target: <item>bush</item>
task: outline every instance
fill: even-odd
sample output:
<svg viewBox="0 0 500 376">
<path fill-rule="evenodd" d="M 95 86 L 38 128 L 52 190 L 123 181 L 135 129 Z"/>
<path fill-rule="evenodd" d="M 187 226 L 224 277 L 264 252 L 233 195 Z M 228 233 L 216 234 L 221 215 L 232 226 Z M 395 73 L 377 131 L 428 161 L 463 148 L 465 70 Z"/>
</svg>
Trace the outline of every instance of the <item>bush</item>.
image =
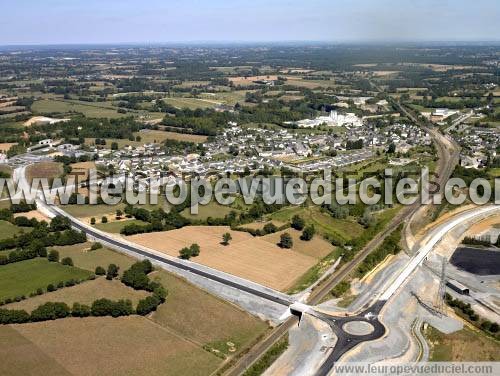
<svg viewBox="0 0 500 376">
<path fill-rule="evenodd" d="M 103 216 L 101 220 L 101 224 L 102 223 L 104 224 L 108 222 L 108 220 L 106 216 Z"/>
<path fill-rule="evenodd" d="M 50 285 L 47 285 L 47 292 L 51 292 L 56 291 L 56 287 L 52 284 L 48 284 Z"/>
<path fill-rule="evenodd" d="M 263 228 L 264 233 L 267 234 L 275 233 L 277 230 L 277 226 L 276 226 L 272 222 L 265 224 Z"/>
<path fill-rule="evenodd" d="M 50 229 L 53 231 L 61 231 L 66 230 L 71 228 L 71 223 L 69 219 L 69 218 L 59 215 L 58 215 L 52 219 L 50 223 Z"/>
<path fill-rule="evenodd" d="M 97 250 L 103 248 L 102 244 L 100 242 L 96 242 L 92 244 L 90 250 L 92 251 Z"/>
<path fill-rule="evenodd" d="M 25 323 L 29 321 L 30 319 L 30 315 L 24 310 L 12 310 L 0 309 L 0 324 L 16 324 Z"/>
<path fill-rule="evenodd" d="M 31 321 L 37 321 L 54 320 L 60 318 L 64 318 L 70 315 L 70 310 L 67 304 L 59 302 L 54 303 L 52 302 L 48 302 L 41 305 L 31 312 Z"/>
<path fill-rule="evenodd" d="M 59 260 L 59 252 L 55 250 L 51 250 L 48 255 L 48 260 L 51 262 L 58 262 Z"/>
<path fill-rule="evenodd" d="M 65 282 L 61 281 L 57 284 L 57 288 L 63 288 L 64 287 L 64 283 Z"/>
<path fill-rule="evenodd" d="M 95 274 L 98 275 L 105 275 L 106 273 L 105 269 L 103 267 L 99 266 L 97 266 L 95 270 Z"/>
<path fill-rule="evenodd" d="M 280 241 L 278 244 L 279 247 L 288 249 L 292 248 L 293 244 L 293 240 L 290 234 L 288 233 L 282 233 L 280 237 Z"/>
<path fill-rule="evenodd" d="M 147 275 L 153 270 L 152 263 L 148 260 L 144 260 L 139 262 L 134 263 L 131 267 L 124 272 L 121 280 L 124 284 L 137 290 L 150 290 L 150 281 Z"/>
<path fill-rule="evenodd" d="M 132 304 L 130 300 L 120 300 L 116 302 L 108 299 L 102 298 L 104 299 L 99 299 L 93 302 L 91 309 L 92 316 L 114 316 L 112 317 L 126 316 L 132 314 L 133 312 Z"/>
<path fill-rule="evenodd" d="M 191 255 L 194 257 L 198 256 L 200 253 L 200 246 L 197 244 L 195 243 L 190 246 Z"/>
<path fill-rule="evenodd" d="M 62 259 L 61 262 L 62 265 L 71 266 L 73 266 L 74 265 L 72 259 L 70 257 L 66 257 Z"/>
<path fill-rule="evenodd" d="M 139 301 L 136 310 L 138 315 L 146 315 L 153 311 L 155 311 L 160 303 L 161 303 L 160 299 L 154 295 L 153 296 L 149 296 Z"/>
<path fill-rule="evenodd" d="M 89 306 L 82 304 L 78 303 L 74 303 L 71 311 L 71 315 L 75 317 L 86 317 L 90 316 L 91 312 L 91 308 Z"/>
<path fill-rule="evenodd" d="M 95 225 L 96 223 L 96 218 L 94 217 L 92 217 L 90 221 L 91 226 L 92 225 Z"/>
<path fill-rule="evenodd" d="M 305 223 L 304 219 L 298 215 L 294 215 L 292 218 L 291 227 L 299 231 L 303 230 Z"/>
<path fill-rule="evenodd" d="M 179 257 L 182 259 L 189 260 L 191 257 L 191 252 L 189 248 L 187 247 L 183 247 L 179 252 Z"/>
<path fill-rule="evenodd" d="M 110 264 L 108 267 L 106 275 L 106 279 L 108 280 L 112 280 L 114 278 L 118 276 L 118 272 L 119 268 L 114 264 Z"/>
<path fill-rule="evenodd" d="M 229 232 L 225 232 L 227 233 L 224 233 L 222 237 L 223 239 L 222 244 L 225 245 L 229 245 L 230 240 L 232 240 L 232 237 L 230 233 Z"/>
<path fill-rule="evenodd" d="M 311 224 L 311 225 L 305 227 L 300 238 L 302 240 L 307 241 L 311 240 L 314 236 L 315 232 L 315 228 L 314 225 Z"/>
<path fill-rule="evenodd" d="M 200 248 L 198 244 L 194 243 L 189 248 L 187 247 L 182 248 L 179 252 L 179 258 L 188 260 L 192 257 L 194 257 L 198 256 L 200 252 Z"/>
</svg>

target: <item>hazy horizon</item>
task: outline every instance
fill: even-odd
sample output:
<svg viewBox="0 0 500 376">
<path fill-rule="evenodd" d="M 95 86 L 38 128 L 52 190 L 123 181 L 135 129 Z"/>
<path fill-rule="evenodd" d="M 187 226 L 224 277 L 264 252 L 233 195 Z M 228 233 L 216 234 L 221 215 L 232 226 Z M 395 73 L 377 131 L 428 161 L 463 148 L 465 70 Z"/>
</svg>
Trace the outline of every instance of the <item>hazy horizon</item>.
<svg viewBox="0 0 500 376">
<path fill-rule="evenodd" d="M 8 14 L 0 25 L 0 46 L 38 45 L 199 44 L 304 43 L 308 42 L 325 43 L 480 42 L 500 42 L 500 2 L 492 0 L 478 0 L 474 2 L 463 0 L 420 1 L 414 2 L 407 0 L 353 1 L 343 0 L 312 0 L 307 2 L 294 0 L 252 1 L 232 0 L 213 0 L 208 4 L 199 0 L 145 0 L 108 0 L 104 2 L 96 0 L 46 0 L 42 2 L 33 0 L 21 0 L 3 4 L 3 14 Z"/>
</svg>

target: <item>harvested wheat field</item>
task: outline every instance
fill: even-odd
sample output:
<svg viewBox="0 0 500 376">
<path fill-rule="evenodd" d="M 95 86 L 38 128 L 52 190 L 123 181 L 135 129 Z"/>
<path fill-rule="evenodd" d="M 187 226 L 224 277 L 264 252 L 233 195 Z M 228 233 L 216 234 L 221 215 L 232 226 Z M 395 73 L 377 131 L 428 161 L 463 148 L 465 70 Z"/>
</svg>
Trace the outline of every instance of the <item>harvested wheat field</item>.
<svg viewBox="0 0 500 376">
<path fill-rule="evenodd" d="M 40 162 L 28 166 L 26 169 L 26 173 L 27 181 L 31 183 L 34 178 L 41 178 L 52 179 L 61 176 L 63 170 L 62 163 L 54 162 Z"/>
<path fill-rule="evenodd" d="M 71 374 L 47 354 L 30 341 L 24 337 L 13 328 L 7 325 L 0 325 L 0 373 L 2 376 L 39 375 L 64 376 L 71 376 Z"/>
<path fill-rule="evenodd" d="M 0 152 L 5 153 L 13 146 L 17 145 L 17 143 L 0 143 Z"/>
<path fill-rule="evenodd" d="M 18 213 L 14 214 L 14 217 L 27 217 L 28 219 L 32 219 L 34 218 L 38 220 L 39 221 L 45 221 L 50 222 L 50 219 L 46 216 L 40 212 L 36 210 L 32 210 L 32 211 L 22 213 Z"/>
<path fill-rule="evenodd" d="M 189 226 L 179 229 L 170 231 L 135 235 L 126 238 L 128 240 L 159 251 L 175 257 L 179 256 L 179 250 L 194 243 L 200 244 L 201 252 L 199 256 L 190 260 L 246 279 L 247 279 L 284 292 L 302 275 L 310 268 L 317 263 L 318 259 L 294 250 L 280 248 L 275 244 L 244 232 L 232 231 L 226 226 Z M 221 244 L 222 236 L 225 232 L 229 232 L 233 239 L 227 247 Z"/>
<path fill-rule="evenodd" d="M 96 167 L 95 162 L 91 161 L 86 161 L 88 162 L 80 162 L 72 164 L 71 165 L 72 170 L 70 174 L 68 175 L 74 175 L 76 180 L 77 178 L 79 183 L 80 182 L 87 180 L 89 176 L 89 170 L 92 169 L 96 170 Z"/>
<path fill-rule="evenodd" d="M 206 375 L 214 371 L 220 363 L 220 359 L 193 343 L 143 317 L 130 316 L 128 317 L 114 318 L 108 317 L 70 318 L 48 322 L 34 323 L 12 326 L 26 342 L 30 343 L 57 362 L 69 374 L 80 376 L 95 375 Z M 8 350 L 12 357 L 24 349 L 15 347 Z M 26 354 L 22 354 L 14 364 L 21 367 Z"/>
</svg>

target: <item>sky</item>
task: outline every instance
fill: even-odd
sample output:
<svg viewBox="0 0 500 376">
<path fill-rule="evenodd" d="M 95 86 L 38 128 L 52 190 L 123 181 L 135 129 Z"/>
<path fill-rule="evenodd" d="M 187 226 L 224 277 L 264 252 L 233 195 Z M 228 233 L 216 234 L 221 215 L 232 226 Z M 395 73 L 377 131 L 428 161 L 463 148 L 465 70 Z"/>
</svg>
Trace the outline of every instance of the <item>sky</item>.
<svg viewBox="0 0 500 376">
<path fill-rule="evenodd" d="M 85 44 L 199 42 L 327 41 L 332 42 L 368 41 L 500 41 L 500 0 L 259 0 L 31 0 L 0 0 L 0 45 L 35 44 Z"/>
</svg>

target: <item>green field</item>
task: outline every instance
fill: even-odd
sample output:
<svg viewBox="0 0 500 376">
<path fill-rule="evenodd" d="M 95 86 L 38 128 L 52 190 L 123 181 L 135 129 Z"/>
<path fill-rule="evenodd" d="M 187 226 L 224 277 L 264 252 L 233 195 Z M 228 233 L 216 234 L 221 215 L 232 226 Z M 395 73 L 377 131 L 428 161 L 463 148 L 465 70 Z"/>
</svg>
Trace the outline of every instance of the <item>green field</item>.
<svg viewBox="0 0 500 376">
<path fill-rule="evenodd" d="M 49 262 L 47 259 L 38 258 L 0 266 L 0 300 L 13 297 L 24 295 L 26 296 L 40 288 L 45 289 L 49 283 L 56 284 L 61 281 L 66 281 L 72 279 L 85 279 L 89 277 L 91 273 L 85 270 L 74 267 L 64 266 L 59 263 Z"/>
<path fill-rule="evenodd" d="M 97 222 L 100 222 L 101 216 L 106 215 L 114 214 L 118 209 L 123 210 L 125 206 L 122 202 L 118 204 L 113 206 L 104 204 L 100 205 L 64 205 L 60 207 L 64 210 L 68 212 L 70 215 L 81 218 L 86 217 L 96 217 Z"/>
<path fill-rule="evenodd" d="M 215 106 L 221 102 L 214 100 L 192 98 L 178 97 L 168 97 L 163 99 L 164 102 L 180 109 L 185 108 L 193 109 L 202 108 L 211 108 Z"/>
<path fill-rule="evenodd" d="M 75 266 L 91 271 L 94 271 L 97 266 L 101 266 L 105 268 L 112 263 L 116 264 L 119 268 L 119 272 L 121 273 L 132 265 L 136 260 L 123 254 L 104 248 L 92 251 L 89 251 L 91 243 L 84 243 L 71 246 L 57 246 L 52 248 L 55 249 L 60 253 L 60 257 L 71 257 Z"/>
<path fill-rule="evenodd" d="M 32 105 L 32 109 L 35 114 L 44 114 L 59 113 L 64 114 L 72 112 L 81 113 L 87 117 L 98 118 L 106 117 L 109 118 L 117 118 L 126 116 L 130 116 L 130 114 L 121 114 L 117 112 L 117 109 L 113 109 L 109 103 L 93 103 L 78 101 L 69 101 L 46 99 L 38 100 Z"/>
<path fill-rule="evenodd" d="M 294 215 L 298 215 L 303 217 L 307 223 L 311 223 L 315 225 L 316 229 L 321 233 L 325 235 L 340 235 L 344 240 L 349 240 L 358 236 L 361 235 L 364 229 L 361 225 L 354 221 L 349 219 L 336 219 L 326 212 L 322 212 L 320 208 L 316 206 L 308 207 L 291 206 L 283 209 L 271 215 L 270 219 L 286 222 L 291 220 Z"/>
<path fill-rule="evenodd" d="M 105 223 L 98 223 L 94 226 L 99 230 L 111 233 L 120 233 L 121 229 L 126 226 L 132 224 L 140 225 L 142 226 L 147 224 L 149 223 L 139 220 L 132 219 L 130 220 L 126 220 L 116 221 Z"/>
<path fill-rule="evenodd" d="M 118 148 L 122 148 L 126 146 L 139 147 L 147 143 L 161 143 L 168 139 L 179 141 L 182 141 L 198 143 L 204 143 L 208 137 L 200 135 L 184 134 L 172 132 L 168 132 L 159 130 L 147 130 L 149 131 L 135 132 L 134 137 L 140 136 L 140 141 L 131 141 L 128 139 L 106 138 L 106 145 L 102 146 L 105 148 L 110 149 L 113 142 L 118 143 Z M 95 145 L 95 138 L 86 138 L 84 142 L 88 145 Z"/>
<path fill-rule="evenodd" d="M 16 226 L 15 225 L 11 223 L 6 221 L 0 220 L 0 240 L 11 238 L 15 235 L 19 234 L 23 232 L 28 232 L 32 230 L 32 228 L 23 228 Z M 7 202 L 9 201 L 4 201 Z"/>
<path fill-rule="evenodd" d="M 246 92 L 253 92 L 253 90 L 235 90 L 233 91 L 222 92 L 214 93 L 202 93 L 200 96 L 204 99 L 211 101 L 220 102 L 225 104 L 234 106 L 237 102 L 241 104 L 244 103 L 246 96 Z"/>
<path fill-rule="evenodd" d="M 209 204 L 205 205 L 198 205 L 198 214 L 191 214 L 190 208 L 184 209 L 181 213 L 182 216 L 189 219 L 198 220 L 205 220 L 209 217 L 216 218 L 223 218 L 232 211 L 238 212 L 238 210 L 234 209 L 229 206 L 220 204 L 213 200 Z"/>
<path fill-rule="evenodd" d="M 431 348 L 429 361 L 469 361 L 473 362 L 486 361 L 500 361 L 500 343 L 488 337 L 477 330 L 473 330 L 466 326 L 461 330 L 450 334 L 445 334 L 429 325 L 424 332 L 425 336 L 431 344 Z"/>
</svg>

